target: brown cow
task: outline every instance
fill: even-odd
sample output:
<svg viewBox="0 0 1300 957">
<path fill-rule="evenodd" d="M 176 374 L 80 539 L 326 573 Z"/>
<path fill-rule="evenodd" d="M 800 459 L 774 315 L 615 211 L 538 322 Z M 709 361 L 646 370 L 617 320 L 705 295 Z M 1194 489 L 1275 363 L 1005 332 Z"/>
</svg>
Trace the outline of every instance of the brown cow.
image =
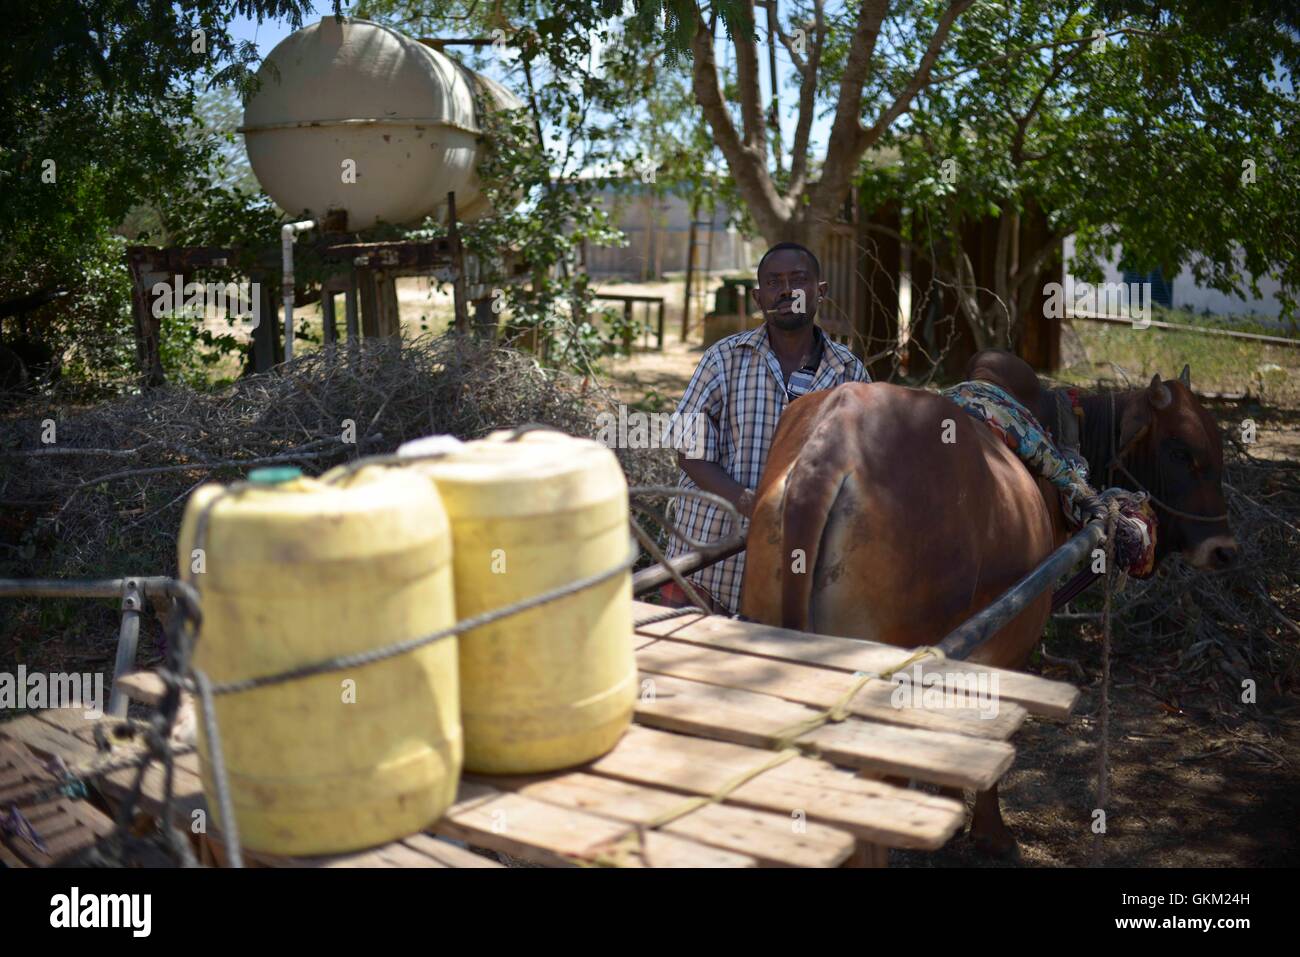
<svg viewBox="0 0 1300 957">
<path fill-rule="evenodd" d="M 938 394 L 893 385 L 852 383 L 796 399 L 781 417 L 759 489 L 748 539 L 740 612 L 751 620 L 799 630 L 878 641 L 905 647 L 933 644 L 1000 595 L 1070 535 L 1054 487 L 1033 475 L 993 432 Z M 1114 453 L 1136 482 L 1116 470 L 1114 484 L 1152 491 L 1159 521 L 1157 559 L 1178 550 L 1196 567 L 1220 567 L 1233 561 L 1238 548 L 1226 521 L 1225 508 L 1222 490 L 1222 443 L 1217 427 L 1190 391 L 1188 369 L 1177 381 L 1161 381 L 1158 374 L 1146 389 L 1082 397 L 1081 450 L 1088 460 L 1095 485 L 1102 488 Z M 1049 591 L 971 655 L 971 661 L 1020 670 L 1040 639 L 1051 609 Z M 1051 423 L 1052 396 L 1040 390 L 1031 369 L 1013 355 L 978 353 L 967 370 L 1003 385 Z M 978 795 L 970 833 L 982 847 L 1001 853 L 1014 852 L 1016 842 L 1001 820 L 996 788 Z"/>
</svg>

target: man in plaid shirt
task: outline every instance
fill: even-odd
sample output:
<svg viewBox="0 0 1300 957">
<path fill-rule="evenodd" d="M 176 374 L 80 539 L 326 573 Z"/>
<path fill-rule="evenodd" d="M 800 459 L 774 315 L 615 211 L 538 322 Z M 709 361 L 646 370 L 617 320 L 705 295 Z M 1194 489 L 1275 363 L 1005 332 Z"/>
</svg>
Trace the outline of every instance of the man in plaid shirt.
<svg viewBox="0 0 1300 957">
<path fill-rule="evenodd" d="M 754 492 L 764 468 L 778 420 L 788 404 L 801 395 L 853 381 L 871 381 L 862 363 L 845 347 L 831 341 L 813 322 L 828 285 L 820 279 L 820 263 L 811 251 L 796 243 L 779 243 L 768 250 L 758 264 L 758 285 L 752 294 L 766 321 L 759 328 L 724 338 L 705 352 L 675 412 L 681 421 L 690 421 L 697 412 L 704 428 L 703 441 L 690 451 L 699 457 L 677 456 L 682 473 L 678 487 L 712 492 L 732 502 L 748 524 L 754 505 Z M 689 578 L 718 613 L 731 614 L 738 608 L 745 555 L 741 554 L 693 573 Z M 732 519 L 720 508 L 697 498 L 677 498 L 673 524 L 696 540 L 718 541 L 733 535 Z M 674 582 L 662 589 L 666 604 L 687 604 L 687 597 Z M 670 559 L 691 547 L 673 535 L 665 555 Z"/>
</svg>

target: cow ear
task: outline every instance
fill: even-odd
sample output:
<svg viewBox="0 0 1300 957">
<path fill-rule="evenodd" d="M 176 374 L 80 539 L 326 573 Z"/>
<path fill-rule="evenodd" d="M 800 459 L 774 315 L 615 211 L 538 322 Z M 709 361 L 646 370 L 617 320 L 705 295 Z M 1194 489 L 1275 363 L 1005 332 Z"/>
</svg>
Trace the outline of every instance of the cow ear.
<svg viewBox="0 0 1300 957">
<path fill-rule="evenodd" d="M 1166 384 L 1162 382 L 1158 372 L 1154 376 L 1147 390 L 1148 400 L 1155 409 L 1165 409 L 1172 403 L 1172 394 Z"/>
<path fill-rule="evenodd" d="M 1190 380 L 1190 364 L 1185 364 L 1179 376 L 1179 381 L 1186 387 L 1190 389 L 1191 385 Z"/>
</svg>

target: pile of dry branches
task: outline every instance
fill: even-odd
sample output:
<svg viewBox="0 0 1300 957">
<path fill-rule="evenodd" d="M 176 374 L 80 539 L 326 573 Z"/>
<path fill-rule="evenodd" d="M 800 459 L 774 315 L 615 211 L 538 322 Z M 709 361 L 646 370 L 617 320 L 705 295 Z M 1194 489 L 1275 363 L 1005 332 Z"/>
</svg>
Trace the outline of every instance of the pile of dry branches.
<svg viewBox="0 0 1300 957">
<path fill-rule="evenodd" d="M 592 381 L 540 368 L 529 355 L 452 334 L 398 344 L 395 340 L 367 340 L 363 345 L 311 352 L 266 374 L 250 377 L 214 393 L 173 387 L 73 410 L 31 401 L 0 419 L 0 516 L 0 577 L 91 577 L 175 573 L 175 535 L 186 498 L 200 483 L 241 479 L 251 467 L 270 464 L 298 465 L 312 475 L 360 455 L 389 452 L 405 441 L 435 433 L 474 438 L 497 428 L 540 422 L 579 435 L 596 435 L 596 417 L 614 401 Z M 675 478 L 675 465 L 662 452 L 619 451 L 630 484 L 657 484 Z M 44 443 L 50 420 L 54 421 L 54 443 Z"/>
</svg>

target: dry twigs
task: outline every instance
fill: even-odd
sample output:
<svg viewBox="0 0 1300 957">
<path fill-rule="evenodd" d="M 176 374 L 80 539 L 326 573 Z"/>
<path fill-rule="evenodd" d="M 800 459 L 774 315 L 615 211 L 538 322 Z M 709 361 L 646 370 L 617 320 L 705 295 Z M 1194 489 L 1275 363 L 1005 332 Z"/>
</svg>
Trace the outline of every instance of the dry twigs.
<svg viewBox="0 0 1300 957">
<path fill-rule="evenodd" d="M 1224 490 L 1232 529 L 1242 549 L 1233 567 L 1219 571 L 1197 571 L 1175 556 L 1166 559 L 1156 577 L 1144 582 L 1130 582 L 1116 604 L 1116 623 L 1121 629 L 1117 648 L 1135 671 L 1139 662 L 1159 664 L 1147 674 L 1151 689 L 1161 700 L 1204 713 L 1226 728 L 1252 718 L 1270 723 L 1285 710 L 1286 698 L 1296 695 L 1300 670 L 1300 530 L 1300 463 L 1258 459 L 1229 432 L 1226 436 Z M 1241 702 L 1250 682 L 1255 687 L 1256 704 L 1247 706 Z M 1077 618 L 1083 624 L 1090 616 L 1085 612 L 1057 618 Z"/>
<path fill-rule="evenodd" d="M 472 439 L 495 429 L 531 422 L 547 424 L 578 435 L 596 435 L 598 413 L 609 409 L 609 397 L 578 377 L 543 369 L 528 355 L 463 336 L 449 335 L 409 341 L 367 340 L 359 346 L 324 349 L 212 393 L 175 387 L 80 408 L 65 408 L 47 399 L 32 399 L 0 418 L 0 531 L 0 574 L 61 577 L 172 573 L 175 568 L 175 538 L 184 502 L 192 489 L 206 480 L 229 481 L 262 464 L 296 464 L 312 475 L 363 454 L 390 452 L 404 441 L 441 432 Z M 618 452 L 631 484 L 660 484 L 675 477 L 671 454 L 644 450 Z M 88 631 L 112 638 L 111 610 L 98 608 L 104 620 Z M 55 419 L 55 443 L 42 443 L 43 421 Z"/>
</svg>

